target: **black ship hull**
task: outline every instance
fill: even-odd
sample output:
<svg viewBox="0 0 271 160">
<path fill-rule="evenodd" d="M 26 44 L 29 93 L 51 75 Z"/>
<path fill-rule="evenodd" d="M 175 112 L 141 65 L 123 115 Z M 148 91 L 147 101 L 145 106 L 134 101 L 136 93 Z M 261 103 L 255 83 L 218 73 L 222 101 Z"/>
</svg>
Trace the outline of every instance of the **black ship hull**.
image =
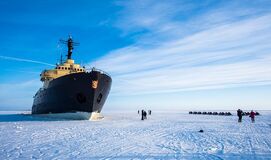
<svg viewBox="0 0 271 160">
<path fill-rule="evenodd" d="M 100 113 L 107 98 L 111 87 L 112 80 L 110 76 L 99 71 L 93 71 L 87 72 L 75 73 L 63 76 L 55 79 L 49 82 L 48 86 L 39 90 L 34 97 L 34 100 L 32 108 L 32 114 L 64 113 L 85 112 L 89 113 L 93 112 Z"/>
</svg>

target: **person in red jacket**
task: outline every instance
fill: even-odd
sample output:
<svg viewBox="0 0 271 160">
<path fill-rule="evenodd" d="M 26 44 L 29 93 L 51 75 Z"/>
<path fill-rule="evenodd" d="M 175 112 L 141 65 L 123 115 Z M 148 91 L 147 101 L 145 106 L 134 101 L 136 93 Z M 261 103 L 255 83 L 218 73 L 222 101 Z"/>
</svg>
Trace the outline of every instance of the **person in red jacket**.
<svg viewBox="0 0 271 160">
<path fill-rule="evenodd" d="M 251 118 L 252 123 L 256 122 L 255 121 L 255 112 L 252 110 L 251 110 L 249 118 L 250 116 Z"/>
</svg>

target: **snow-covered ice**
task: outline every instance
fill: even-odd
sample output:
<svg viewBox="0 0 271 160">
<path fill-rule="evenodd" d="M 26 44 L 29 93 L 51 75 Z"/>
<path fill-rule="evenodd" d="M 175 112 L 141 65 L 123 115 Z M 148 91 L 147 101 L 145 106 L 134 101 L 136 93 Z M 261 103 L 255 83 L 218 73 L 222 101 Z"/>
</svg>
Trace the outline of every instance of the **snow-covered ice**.
<svg viewBox="0 0 271 160">
<path fill-rule="evenodd" d="M 135 112 L 128 112 L 124 113 L 112 112 L 104 113 L 105 118 L 100 121 L 72 121 L 51 119 L 11 113 L 1 112 L 0 117 L 0 159 L 271 159 L 271 112 L 265 112 L 260 116 L 256 116 L 256 123 L 251 123 L 249 117 L 243 117 L 243 123 L 237 123 L 237 116 L 190 115 L 186 112 L 171 113 L 159 112 L 155 112 L 144 121 L 141 121 L 139 115 Z M 203 133 L 197 132 L 201 129 L 205 130 Z"/>
</svg>

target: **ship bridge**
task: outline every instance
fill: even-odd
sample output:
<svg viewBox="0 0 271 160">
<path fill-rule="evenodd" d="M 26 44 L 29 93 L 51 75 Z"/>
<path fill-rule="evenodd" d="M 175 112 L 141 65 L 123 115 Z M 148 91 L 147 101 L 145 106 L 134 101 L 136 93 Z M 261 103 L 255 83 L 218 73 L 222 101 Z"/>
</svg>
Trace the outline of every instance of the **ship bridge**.
<svg viewBox="0 0 271 160">
<path fill-rule="evenodd" d="M 41 74 L 41 78 L 40 80 L 44 82 L 45 81 L 49 81 L 65 75 L 74 73 L 85 72 L 85 68 L 82 68 L 79 64 L 75 64 L 73 59 L 67 59 L 66 62 L 63 63 L 56 66 L 55 69 L 48 70 L 44 70 Z"/>
<path fill-rule="evenodd" d="M 62 63 L 62 55 L 61 58 L 60 64 L 57 64 L 55 68 L 55 69 L 41 71 L 43 72 L 40 75 L 41 77 L 40 80 L 45 83 L 44 84 L 45 86 L 52 80 L 60 77 L 66 75 L 74 73 L 85 72 L 86 72 L 84 67 L 82 68 L 79 64 L 75 64 L 73 59 L 71 58 L 73 49 L 73 47 L 79 45 L 79 43 L 73 41 L 71 36 L 68 36 L 70 37 L 66 40 L 60 40 L 60 42 L 67 45 L 68 51 L 66 62 Z"/>
</svg>

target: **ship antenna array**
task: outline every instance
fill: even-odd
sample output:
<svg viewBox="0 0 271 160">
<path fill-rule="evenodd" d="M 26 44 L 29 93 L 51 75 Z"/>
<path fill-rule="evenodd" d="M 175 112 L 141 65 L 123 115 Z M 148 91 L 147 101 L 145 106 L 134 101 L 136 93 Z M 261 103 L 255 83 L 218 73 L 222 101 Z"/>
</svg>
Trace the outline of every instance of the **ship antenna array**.
<svg viewBox="0 0 271 160">
<path fill-rule="evenodd" d="M 74 45 L 75 46 L 79 46 L 77 45 L 81 44 L 73 41 L 71 36 L 69 36 L 68 40 L 64 40 L 62 39 L 58 40 L 61 42 L 59 43 L 66 44 L 68 49 L 67 59 L 71 59 L 71 57 Z"/>
</svg>

